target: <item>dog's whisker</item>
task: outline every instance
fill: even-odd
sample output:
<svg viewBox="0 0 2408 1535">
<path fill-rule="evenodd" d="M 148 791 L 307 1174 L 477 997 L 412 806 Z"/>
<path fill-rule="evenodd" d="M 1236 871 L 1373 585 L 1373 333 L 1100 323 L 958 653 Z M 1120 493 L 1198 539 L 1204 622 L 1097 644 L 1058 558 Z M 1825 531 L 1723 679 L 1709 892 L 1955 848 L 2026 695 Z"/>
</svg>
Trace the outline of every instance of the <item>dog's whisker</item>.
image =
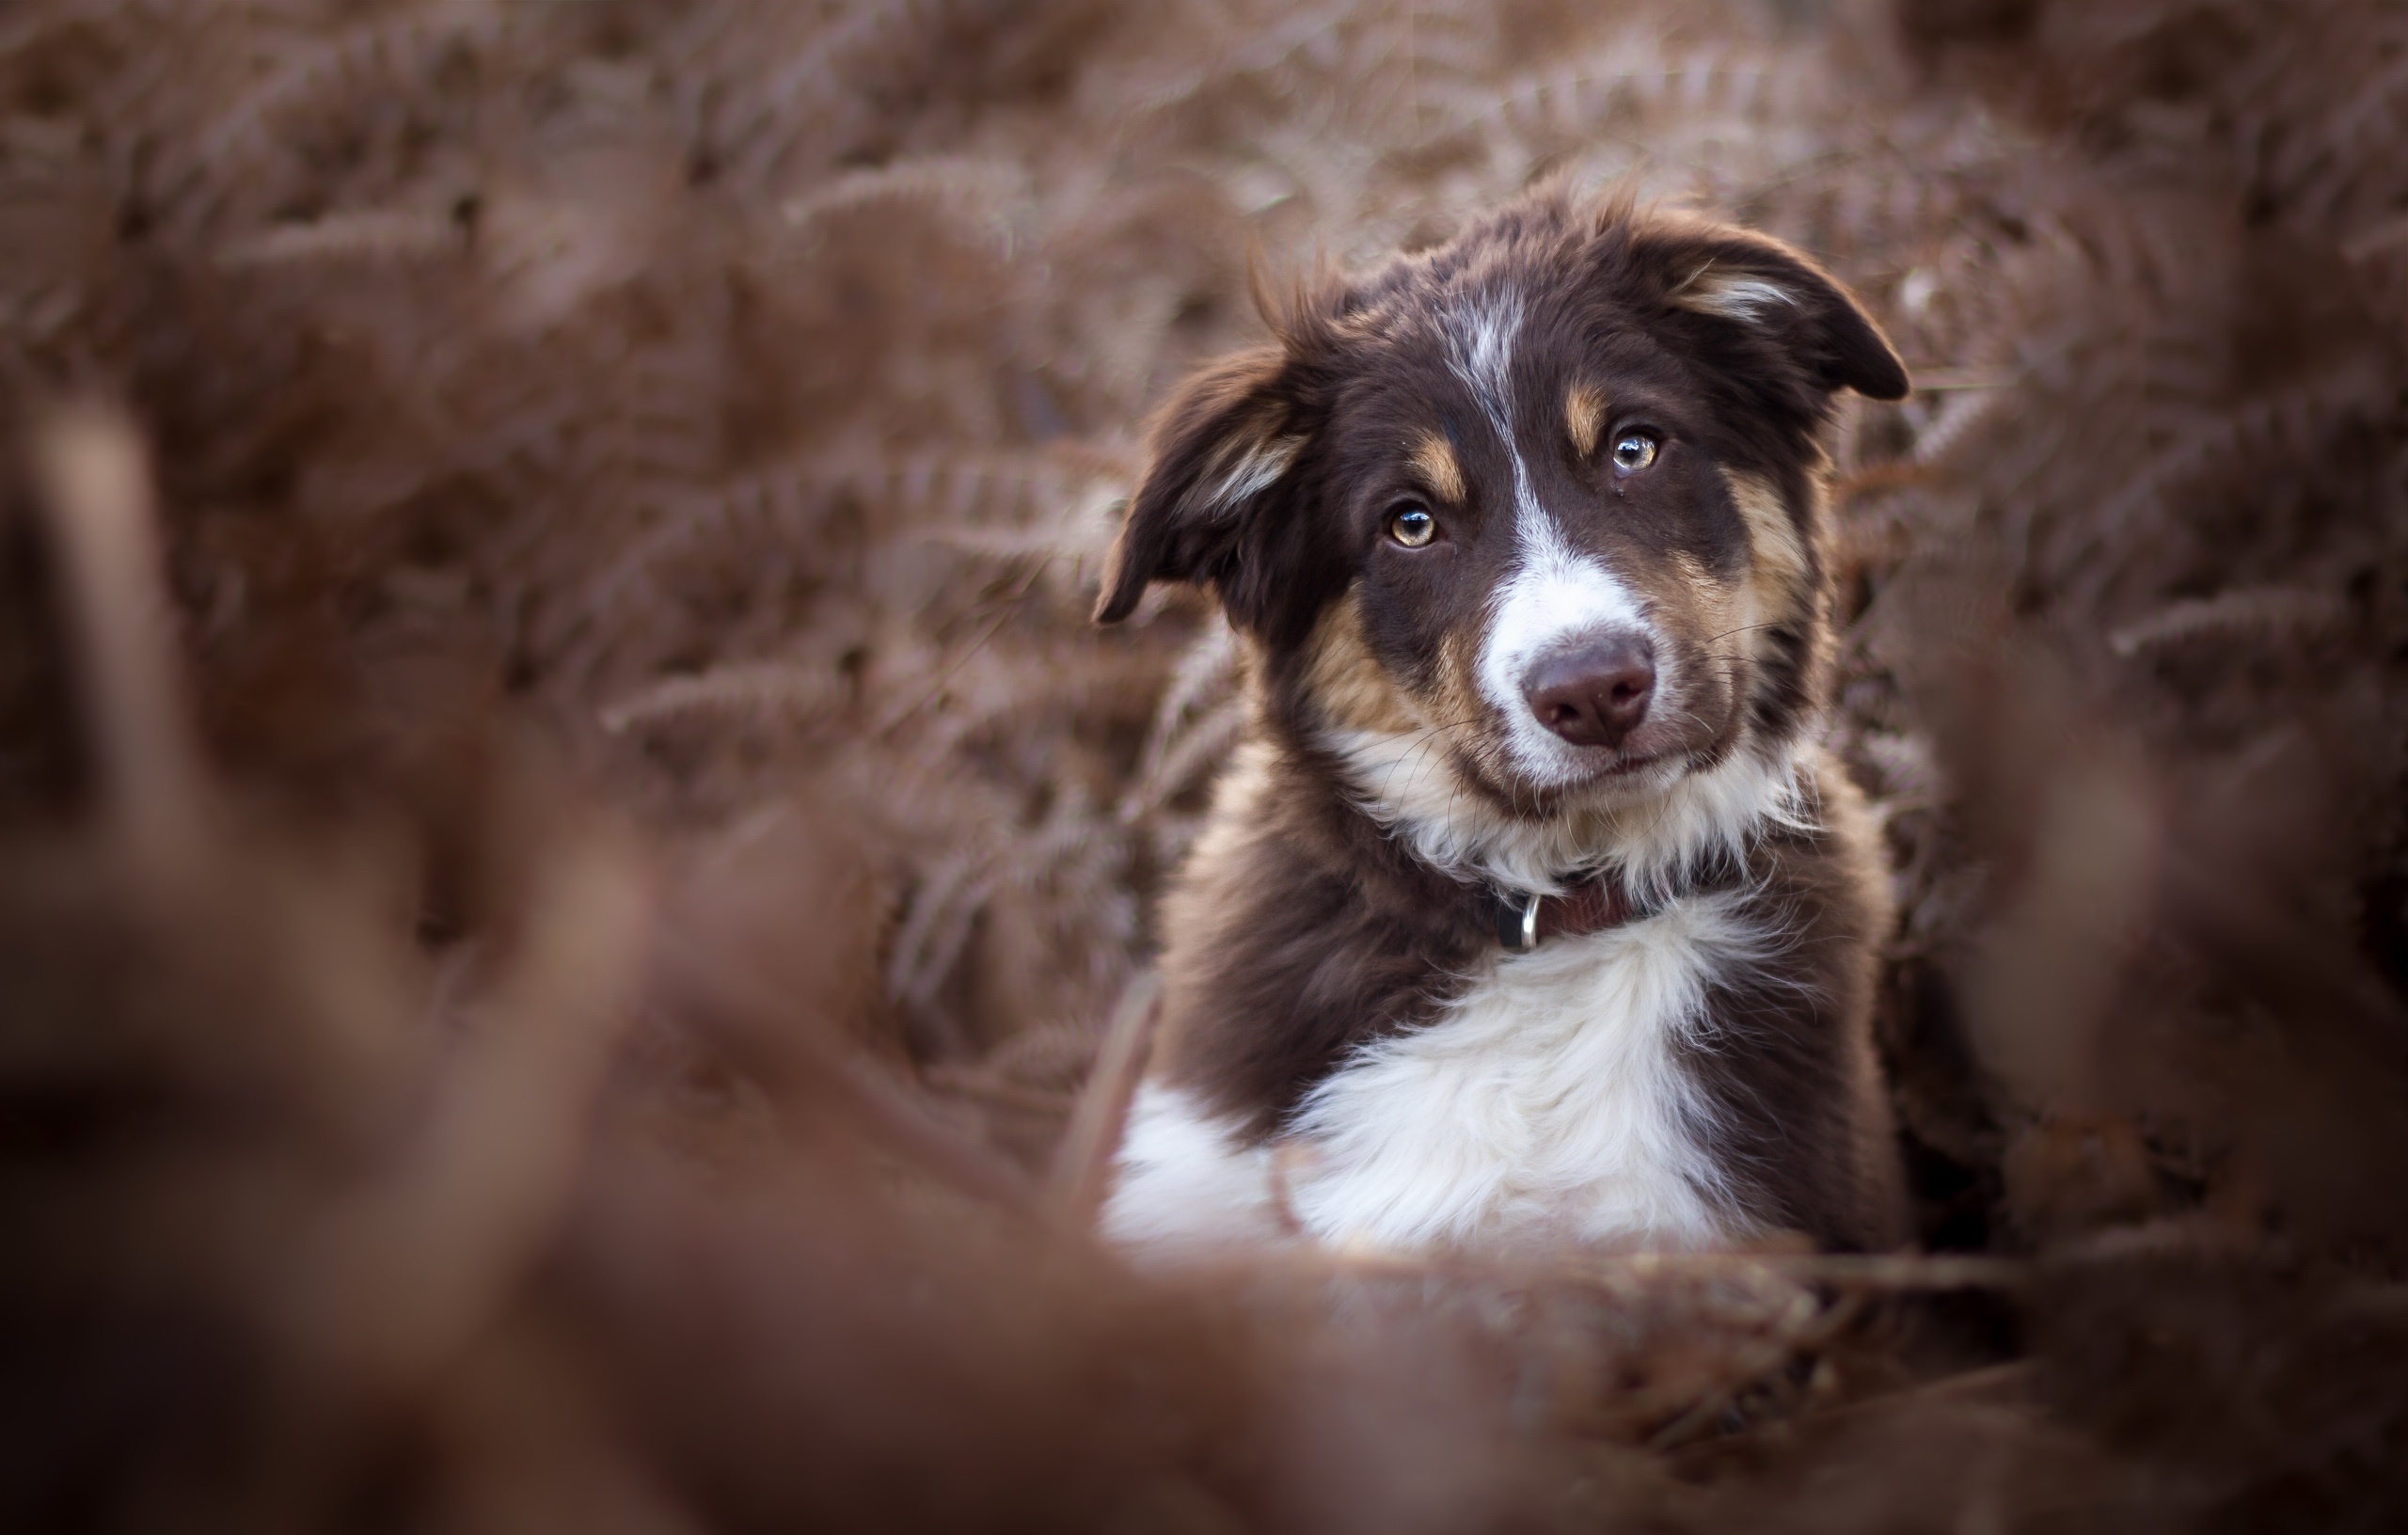
<svg viewBox="0 0 2408 1535">
<path fill-rule="evenodd" d="M 1782 347 L 1849 359 L 1842 382 L 1886 400 L 1903 392 L 1893 354 L 1846 293 L 1780 243 L 1614 209 L 1585 211 L 1555 192 L 1455 237 L 1458 256 L 1396 266 L 1365 292 L 1374 324 L 1291 337 L 1288 367 L 1221 365 L 1197 375 L 1166 408 L 1099 611 L 1125 615 L 1154 578 L 1212 585 L 1196 552 L 1246 539 L 1249 591 L 1279 610 L 1251 626 L 1265 656 L 1247 685 L 1269 736 L 1268 778 L 1227 802 L 1182 875 L 1191 920 L 1164 936 L 1164 1011 L 1187 1071 L 1212 1084 L 1194 1133 L 1134 1135 L 1113 1202 L 1133 1230 L 1191 1232 L 1283 1209 L 1289 1234 L 1358 1236 L 1402 1250 L 1545 1230 L 1636 1245 L 1718 1246 L 1756 1233 L 1734 1211 L 1776 1209 L 1819 1242 L 1881 1247 L 1898 1239 L 1879 1193 L 1893 1180 L 1849 1159 L 1885 1142 L 1879 1096 L 1844 1064 L 1871 1053 L 1861 974 L 1877 927 L 1832 942 L 1792 941 L 1819 902 L 1878 913 L 1873 856 L 1839 832 L 1768 859 L 1762 842 L 1825 771 L 1808 728 L 1820 672 L 1782 673 L 1828 635 L 1826 573 L 1796 617 L 1703 631 L 1735 615 L 1714 580 L 1679 558 L 1689 528 L 1735 505 L 1751 528 L 1816 512 L 1789 494 L 1823 470 L 1809 443 L 1789 462 L 1631 480 L 1652 520 L 1621 522 L 1610 551 L 1525 459 L 1549 430 L 1610 453 L 1615 476 L 1647 475 L 1664 443 L 1640 427 L 1597 441 L 1621 364 L 1579 327 L 1542 320 L 1628 282 L 1716 325 L 1760 326 L 1759 345 L 1701 352 L 1666 408 L 1710 418 L 1732 402 L 1805 388 Z M 1367 548 L 1291 469 L 1376 430 L 1432 496 Z M 1470 921 L 1460 885 L 1547 892 L 1529 964 L 1494 962 L 1529 946 Z M 1223 1114 L 1279 1127 L 1307 1155 L 1267 1194 L 1255 1162 L 1228 1154 Z M 1817 1007 L 1788 1052 L 1681 1049 L 1682 1040 L 1779 1027 L 1775 1011 Z M 1409 716 L 1394 728 L 1346 730 L 1323 709 L 1368 684 Z M 1386 370 L 1383 391 L 1303 399 L 1296 378 Z M 1704 1132 L 1700 1121 L 1724 1110 L 1781 1141 L 1781 1154 Z M 1426 908 L 1367 923 L 1357 902 L 1301 898 L 1330 886 Z M 1325 835 L 1331 803 L 1378 828 L 1392 852 Z M 1621 220 L 1627 258 L 1606 273 L 1590 258 L 1602 220 Z M 1503 508 L 1499 516 L 1449 523 L 1446 506 Z M 1427 378 L 1446 379 L 1444 402 L 1413 395 Z M 1401 860 L 1445 878 L 1395 880 Z M 1545 1082 L 1544 1102 L 1498 1084 Z"/>
</svg>

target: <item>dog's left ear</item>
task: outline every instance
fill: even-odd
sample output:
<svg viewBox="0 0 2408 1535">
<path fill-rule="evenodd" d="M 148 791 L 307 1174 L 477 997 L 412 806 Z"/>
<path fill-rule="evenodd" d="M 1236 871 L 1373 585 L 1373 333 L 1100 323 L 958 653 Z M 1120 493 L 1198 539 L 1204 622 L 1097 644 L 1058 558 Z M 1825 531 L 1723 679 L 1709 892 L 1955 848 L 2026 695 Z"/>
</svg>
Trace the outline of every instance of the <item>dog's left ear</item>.
<svg viewBox="0 0 2408 1535">
<path fill-rule="evenodd" d="M 1108 625 L 1127 618 L 1153 579 L 1213 584 L 1234 609 L 1244 595 L 1232 589 L 1244 544 L 1275 489 L 1307 442 L 1285 386 L 1291 361 L 1287 347 L 1274 343 L 1224 358 L 1189 379 L 1160 412 L 1150 435 L 1150 465 L 1132 499 L 1109 560 L 1094 619 Z"/>
<path fill-rule="evenodd" d="M 1825 393 L 1847 387 L 1873 400 L 1894 401 L 1907 397 L 1911 386 L 1905 365 L 1881 330 L 1844 286 L 1811 260 L 1782 241 L 1728 229 L 1670 241 L 1656 255 L 1668 280 L 1667 300 L 1676 309 L 1736 324 L 1769 340 L 1804 367 L 1810 379 Z"/>
</svg>

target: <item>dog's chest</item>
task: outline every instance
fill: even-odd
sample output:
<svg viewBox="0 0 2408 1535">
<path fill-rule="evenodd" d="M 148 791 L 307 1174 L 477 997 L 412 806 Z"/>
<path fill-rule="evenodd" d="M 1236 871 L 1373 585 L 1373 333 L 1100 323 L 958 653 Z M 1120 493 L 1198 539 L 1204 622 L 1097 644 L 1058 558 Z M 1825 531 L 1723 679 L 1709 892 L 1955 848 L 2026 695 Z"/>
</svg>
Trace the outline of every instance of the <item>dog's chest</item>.
<svg viewBox="0 0 2408 1535">
<path fill-rule="evenodd" d="M 1178 1089 L 1149 1084 L 1135 1112 L 1107 1226 L 1130 1241 L 1196 1239 L 1293 1229 L 1328 1241 L 1408 1250 L 1497 1239 L 1564 1239 L 1661 1247 L 1714 1245 L 1740 1235 L 1710 1152 L 1707 1106 L 1683 1057 L 1714 1045 L 1705 1004 L 1716 974 L 1747 960 L 1748 930 L 1727 897 L 1698 897 L 1621 928 L 1553 940 L 1529 954 L 1500 957 L 1423 1027 L 1386 1037 L 1351 1057 L 1307 1097 L 1284 1135 L 1268 1147 L 1241 1147 Z"/>
</svg>

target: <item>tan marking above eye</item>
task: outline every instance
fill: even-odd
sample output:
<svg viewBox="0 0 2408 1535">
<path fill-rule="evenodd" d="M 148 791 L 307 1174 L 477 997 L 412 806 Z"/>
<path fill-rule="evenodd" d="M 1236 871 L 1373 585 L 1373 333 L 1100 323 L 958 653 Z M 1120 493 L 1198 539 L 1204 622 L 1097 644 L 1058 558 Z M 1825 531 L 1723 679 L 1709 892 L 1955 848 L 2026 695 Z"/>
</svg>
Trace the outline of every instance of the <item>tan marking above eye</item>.
<svg viewBox="0 0 2408 1535">
<path fill-rule="evenodd" d="M 1465 481 L 1450 445 L 1438 435 L 1426 433 L 1417 439 L 1408 460 L 1434 497 L 1449 504 L 1461 506 L 1466 498 Z"/>
<path fill-rule="evenodd" d="M 1601 433 L 1607 410 L 1607 404 L 1601 392 L 1587 384 L 1575 384 L 1568 391 L 1566 405 L 1566 420 L 1570 437 L 1578 455 L 1585 458 L 1593 452 Z"/>
</svg>

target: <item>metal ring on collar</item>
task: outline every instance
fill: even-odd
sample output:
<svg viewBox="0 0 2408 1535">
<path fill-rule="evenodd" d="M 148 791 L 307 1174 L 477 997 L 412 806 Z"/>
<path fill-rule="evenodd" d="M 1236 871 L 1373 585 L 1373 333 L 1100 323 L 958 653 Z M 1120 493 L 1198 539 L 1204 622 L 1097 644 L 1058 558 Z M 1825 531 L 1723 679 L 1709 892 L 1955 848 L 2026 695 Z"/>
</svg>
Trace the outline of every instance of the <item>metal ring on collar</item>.
<svg viewBox="0 0 2408 1535">
<path fill-rule="evenodd" d="M 1499 892 L 1496 912 L 1497 935 L 1502 945 L 1508 952 L 1524 953 L 1534 949 L 1538 941 L 1538 920 L 1543 894 Z"/>
</svg>

